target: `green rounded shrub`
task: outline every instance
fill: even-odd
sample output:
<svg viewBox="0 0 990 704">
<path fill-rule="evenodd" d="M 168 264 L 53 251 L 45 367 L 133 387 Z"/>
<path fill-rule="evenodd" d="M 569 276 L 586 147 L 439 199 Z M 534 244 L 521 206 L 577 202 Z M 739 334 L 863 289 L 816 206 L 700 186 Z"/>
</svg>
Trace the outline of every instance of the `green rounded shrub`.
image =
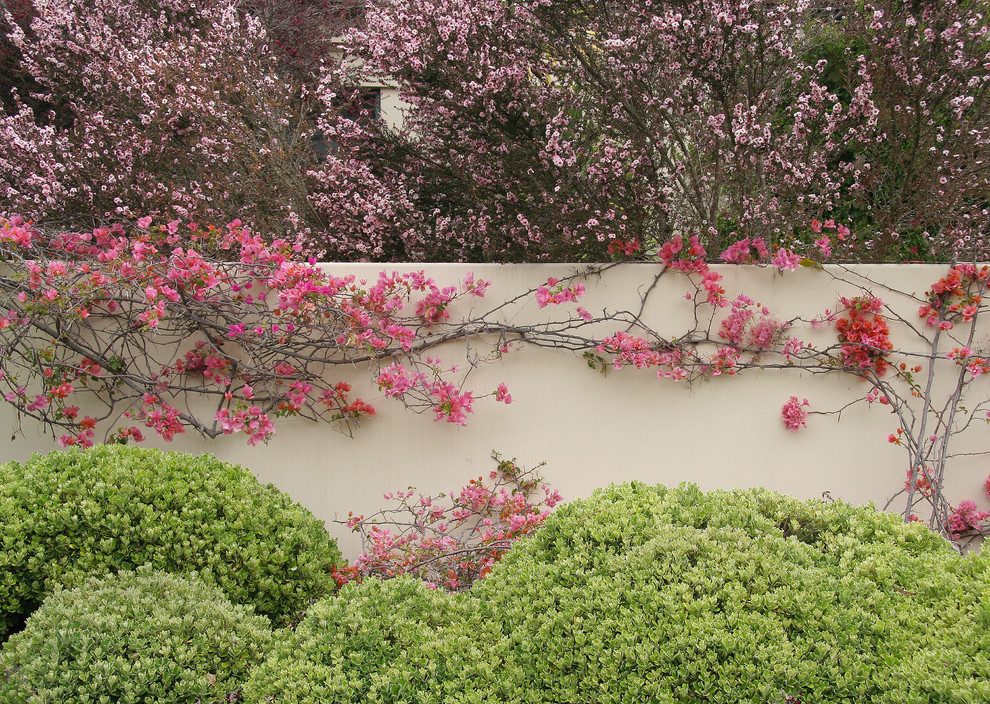
<svg viewBox="0 0 990 704">
<path fill-rule="evenodd" d="M 477 702 L 486 702 L 485 689 L 496 679 L 482 633 L 493 632 L 494 624 L 478 622 L 473 600 L 468 596 L 432 590 L 411 576 L 385 581 L 373 579 L 343 587 L 336 596 L 315 604 L 291 635 L 274 647 L 265 662 L 254 670 L 244 688 L 244 702 L 291 704 L 323 702 L 338 704 L 364 704 L 368 702 L 442 703 L 458 701 L 457 693 L 468 683 Z"/>
<path fill-rule="evenodd" d="M 761 490 L 703 493 L 692 485 L 671 489 L 634 483 L 612 487 L 558 509 L 532 538 L 517 545 L 471 593 L 481 607 L 502 624 L 504 638 L 494 647 L 501 662 L 501 700 L 537 702 L 774 702 L 793 697 L 802 702 L 990 702 L 989 575 L 984 557 L 957 555 L 949 545 L 920 525 L 905 525 L 897 516 L 838 503 L 802 501 Z"/>
<path fill-rule="evenodd" d="M 803 501 L 761 490 L 704 493 L 690 485 L 673 489 L 633 483 L 610 487 L 555 510 L 540 530 L 516 544 L 486 578 L 461 595 L 437 594 L 410 582 L 366 583 L 342 591 L 337 599 L 322 602 L 289 638 L 253 673 L 244 693 L 251 704 L 334 701 L 396 703 L 526 702 L 531 704 L 648 702 L 709 703 L 833 702 L 876 703 L 990 702 L 990 571 L 984 556 L 962 556 L 920 524 L 905 525 L 897 516 L 835 502 Z"/>
<path fill-rule="evenodd" d="M 221 588 L 234 603 L 253 604 L 257 611 L 281 625 L 335 587 L 329 571 L 341 558 L 321 521 L 272 486 L 260 484 L 250 472 L 207 455 L 200 456 L 118 445 L 37 455 L 27 462 L 0 465 L 0 640 L 17 631 L 58 582 L 71 587 L 86 578 L 147 565 L 166 572 L 193 573 Z"/>
<path fill-rule="evenodd" d="M 272 639 L 269 621 L 246 606 L 233 605 L 218 588 L 195 579 L 144 569 L 87 581 L 75 590 L 57 589 L 29 619 L 24 630 L 10 638 L 0 653 L 0 700 L 7 704 L 111 702 L 115 704 L 189 704 L 225 701 L 226 694 L 238 691 L 249 671 L 262 658 Z"/>
</svg>

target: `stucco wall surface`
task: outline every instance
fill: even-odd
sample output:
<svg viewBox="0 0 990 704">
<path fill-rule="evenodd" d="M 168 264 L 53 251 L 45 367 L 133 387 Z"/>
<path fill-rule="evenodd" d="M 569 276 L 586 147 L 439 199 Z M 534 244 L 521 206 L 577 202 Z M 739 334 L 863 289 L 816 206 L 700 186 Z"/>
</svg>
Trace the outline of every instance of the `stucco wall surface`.
<svg viewBox="0 0 990 704">
<path fill-rule="evenodd" d="M 657 377 L 649 370 L 592 371 L 579 353 L 522 345 L 500 360 L 475 368 L 467 383 L 480 395 L 506 383 L 514 400 L 508 407 L 488 399 L 476 402 L 466 427 L 435 422 L 432 414 L 414 415 L 378 390 L 364 368 L 346 369 L 341 376 L 354 384 L 354 395 L 373 403 L 379 412 L 348 437 L 326 426 L 295 419 L 279 421 L 277 435 L 265 446 L 250 448 L 239 435 L 208 441 L 187 434 L 170 443 L 149 442 L 178 450 L 210 453 L 251 468 L 262 481 L 272 482 L 326 521 L 347 556 L 356 555 L 358 539 L 333 521 L 351 512 L 369 514 L 384 506 L 383 492 L 414 486 L 427 493 L 450 492 L 493 468 L 492 449 L 528 467 L 546 460 L 545 477 L 566 499 L 586 496 L 598 486 L 631 479 L 670 484 L 692 481 L 704 488 L 763 486 L 802 497 L 830 496 L 856 503 L 883 502 L 904 483 L 905 451 L 886 440 L 898 425 L 885 406 L 856 404 L 835 415 L 810 415 L 806 429 L 790 433 L 781 422 L 781 406 L 792 395 L 809 399 L 811 411 L 836 411 L 866 392 L 865 382 L 844 374 L 813 375 L 793 369 L 753 371 L 710 379 L 690 386 Z M 744 292 L 782 318 L 813 317 L 825 309 L 836 310 L 839 297 L 869 289 L 914 326 L 923 326 L 916 312 L 927 288 L 947 271 L 945 266 L 860 265 L 826 272 L 810 269 L 781 273 L 756 267 L 719 266 L 729 298 Z M 372 281 L 380 270 L 424 270 L 440 284 L 455 283 L 467 270 L 493 282 L 486 299 L 467 302 L 479 311 L 545 282 L 548 276 L 563 278 L 581 268 L 574 265 L 348 265 L 325 265 L 336 274 L 350 273 Z M 657 265 L 628 263 L 587 279 L 582 305 L 594 314 L 617 309 L 636 310 L 659 270 Z M 664 275 L 650 294 L 642 315 L 654 329 L 674 337 L 690 323 L 693 308 L 683 295 L 693 288 L 683 275 Z M 48 451 L 57 445 L 27 421 L 12 439 L 17 422 L 8 406 L 0 407 L 0 428 L 6 429 L 1 459 L 24 459 L 33 451 Z M 949 493 L 952 500 L 981 497 L 988 470 L 984 457 L 967 455 L 953 461 Z M 530 296 L 503 313 L 508 319 L 536 321 L 572 313 L 573 306 L 540 309 Z M 990 428 L 981 421 L 959 440 L 959 452 L 990 450 Z M 797 322 L 791 334 L 823 344 L 836 340 L 834 326 L 815 331 Z M 464 363 L 466 346 L 462 339 L 436 352 L 448 364 Z M 977 379 L 971 398 L 987 399 L 990 380 Z M 909 336 L 892 322 L 894 345 L 909 344 Z M 977 333 L 977 347 L 987 347 L 987 334 Z M 485 341 L 472 340 L 474 350 Z"/>
</svg>

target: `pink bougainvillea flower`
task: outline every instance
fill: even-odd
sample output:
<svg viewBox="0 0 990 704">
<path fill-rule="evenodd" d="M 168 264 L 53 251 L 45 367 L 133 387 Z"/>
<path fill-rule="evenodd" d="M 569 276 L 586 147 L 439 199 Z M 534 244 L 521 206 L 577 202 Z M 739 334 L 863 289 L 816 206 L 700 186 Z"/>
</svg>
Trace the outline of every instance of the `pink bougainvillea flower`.
<svg viewBox="0 0 990 704">
<path fill-rule="evenodd" d="M 497 388 L 495 395 L 496 400 L 502 402 L 506 404 L 512 404 L 512 399 L 511 395 L 509 395 L 507 386 L 503 383 L 500 383 Z"/>
<path fill-rule="evenodd" d="M 800 265 L 800 257 L 791 250 L 780 248 L 772 259 L 771 263 L 780 271 L 793 271 Z"/>
<path fill-rule="evenodd" d="M 810 405 L 808 399 L 799 400 L 797 396 L 791 396 L 787 402 L 782 407 L 782 418 L 786 428 L 795 433 L 800 427 L 806 427 L 806 419 L 809 413 L 802 408 Z"/>
<path fill-rule="evenodd" d="M 983 522 L 990 518 L 990 511 L 978 509 L 974 501 L 970 500 L 963 500 L 952 511 L 947 520 L 947 528 L 952 538 L 957 539 L 968 532 L 977 532 L 981 530 Z"/>
</svg>

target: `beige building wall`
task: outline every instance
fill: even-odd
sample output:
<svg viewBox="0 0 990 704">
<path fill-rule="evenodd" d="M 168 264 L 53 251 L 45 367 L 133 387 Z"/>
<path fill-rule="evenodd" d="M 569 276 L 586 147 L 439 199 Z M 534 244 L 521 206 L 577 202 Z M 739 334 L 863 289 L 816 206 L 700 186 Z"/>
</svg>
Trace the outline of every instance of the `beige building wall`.
<svg viewBox="0 0 990 704">
<path fill-rule="evenodd" d="M 414 486 L 426 493 L 450 492 L 495 467 L 489 456 L 494 449 L 528 467 L 546 460 L 545 477 L 568 499 L 585 496 L 607 483 L 637 479 L 652 483 L 696 482 L 704 489 L 762 486 L 802 497 L 830 496 L 859 504 L 870 500 L 881 504 L 903 484 L 906 466 L 905 452 L 885 439 L 898 425 L 885 406 L 857 404 L 836 415 L 810 415 L 807 428 L 792 434 L 781 421 L 781 405 L 792 395 L 809 399 L 812 411 L 836 411 L 866 392 L 864 382 L 843 374 L 811 375 L 794 370 L 767 370 L 711 379 L 690 387 L 660 378 L 647 370 L 592 371 L 577 353 L 522 346 L 501 360 L 475 369 L 467 385 L 481 395 L 506 382 L 515 401 L 508 407 L 488 399 L 478 401 L 466 427 L 434 422 L 432 415 L 415 415 L 379 392 L 365 369 L 355 368 L 344 374 L 357 395 L 374 404 L 379 411 L 350 438 L 326 426 L 293 419 L 279 421 L 277 434 L 267 446 L 252 448 L 238 435 L 207 441 L 187 435 L 170 444 L 153 443 L 188 452 L 210 452 L 248 467 L 263 481 L 272 482 L 323 519 L 350 558 L 359 551 L 357 537 L 332 522 L 351 512 L 369 514 L 384 506 L 383 492 Z M 847 283 L 810 268 L 782 274 L 752 267 L 719 266 L 730 299 L 743 291 L 784 318 L 836 309 L 839 295 L 854 295 L 864 284 L 916 325 L 918 300 L 947 267 L 874 265 L 829 270 Z M 360 278 L 375 279 L 379 270 L 424 269 L 442 285 L 455 282 L 468 270 L 493 282 L 486 299 L 467 301 L 479 311 L 555 277 L 562 278 L 576 270 L 572 265 L 444 265 L 327 265 L 335 274 L 354 273 Z M 640 296 L 653 283 L 658 265 L 628 263 L 587 279 L 588 293 L 580 304 L 596 315 L 604 309 L 637 309 Z M 693 309 L 683 296 L 691 287 L 686 277 L 669 272 L 650 296 L 643 317 L 671 337 L 683 328 Z M 953 461 L 949 491 L 952 501 L 973 497 L 982 508 L 988 505 L 982 487 L 990 468 L 984 456 L 966 456 Z M 3 459 L 18 459 L 56 447 L 35 425 L 27 424 L 0 452 Z M 531 296 L 506 314 L 516 320 L 536 321 L 573 310 L 539 309 Z M 990 449 L 990 429 L 983 421 L 972 428 L 958 449 L 976 453 Z M 834 340 L 834 326 L 822 330 L 796 329 L 793 334 L 825 344 Z M 448 364 L 465 363 L 463 341 L 437 352 Z M 17 424 L 7 406 L 0 408 L 0 423 L 7 441 Z M 973 386 L 974 397 L 986 400 L 989 381 L 981 378 Z M 881 282 L 905 293 L 897 296 L 883 292 Z M 906 338 L 892 325 L 896 345 Z M 987 335 L 976 338 L 986 348 Z"/>
<path fill-rule="evenodd" d="M 398 89 L 393 86 L 384 84 L 379 87 L 380 91 L 380 118 L 393 128 L 400 129 L 403 125 L 405 121 L 405 114 L 410 107 L 400 99 Z"/>
</svg>

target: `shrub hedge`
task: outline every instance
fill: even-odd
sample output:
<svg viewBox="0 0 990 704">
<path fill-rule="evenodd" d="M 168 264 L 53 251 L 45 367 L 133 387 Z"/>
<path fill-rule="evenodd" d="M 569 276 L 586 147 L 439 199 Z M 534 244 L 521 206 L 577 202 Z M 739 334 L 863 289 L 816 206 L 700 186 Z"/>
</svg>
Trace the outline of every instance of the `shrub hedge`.
<svg viewBox="0 0 990 704">
<path fill-rule="evenodd" d="M 474 684 L 473 701 L 485 702 L 485 687 L 495 679 L 494 665 L 481 634 L 497 635 L 493 624 L 478 621 L 471 597 L 431 589 L 418 579 L 406 576 L 386 581 L 372 579 L 344 586 L 336 596 L 317 603 L 289 637 L 277 644 L 263 664 L 254 670 L 244 688 L 244 702 L 252 702 L 362 704 L 369 702 L 441 703 L 452 700 L 467 681 Z"/>
<path fill-rule="evenodd" d="M 430 594 L 413 585 L 364 583 L 341 592 L 337 600 L 325 602 L 253 675 L 245 691 L 258 704 L 277 693 L 277 702 L 331 701 L 350 686 L 378 702 L 692 702 L 782 702 L 917 703 L 990 701 L 990 566 L 982 555 L 962 556 L 921 524 L 906 525 L 895 515 L 823 501 L 801 501 L 762 490 L 703 493 L 689 484 L 675 489 L 632 483 L 608 488 L 557 509 L 538 532 L 513 547 L 487 578 L 462 595 Z M 416 663 L 430 674 L 417 676 Z"/>
<path fill-rule="evenodd" d="M 256 611 L 283 625 L 309 604 L 335 588 L 329 571 L 341 558 L 321 521 L 270 485 L 261 485 L 248 471 L 206 455 L 199 456 L 126 446 L 105 446 L 33 456 L 29 462 L 0 465 L 0 633 L 0 641 L 18 630 L 56 584 L 76 585 L 86 578 L 147 565 L 170 573 L 193 573 L 221 588 L 234 603 L 255 605 Z"/>
<path fill-rule="evenodd" d="M 188 704 L 226 701 L 227 694 L 238 691 L 251 667 L 260 661 L 272 638 L 269 619 L 254 614 L 252 607 L 233 605 L 218 588 L 195 579 L 145 569 L 89 580 L 73 590 L 57 589 L 29 619 L 24 630 L 8 639 L 0 655 L 0 701 L 11 704 L 112 702 L 116 704 Z"/>
<path fill-rule="evenodd" d="M 670 490 L 636 483 L 614 486 L 558 510 L 531 540 L 517 546 L 472 594 L 503 626 L 501 695 L 505 701 L 586 702 L 592 690 L 596 702 L 772 702 L 792 696 L 803 702 L 973 702 L 990 700 L 990 640 L 986 626 L 990 611 L 990 577 L 984 557 L 957 555 L 948 544 L 921 525 L 906 525 L 895 515 L 823 501 L 801 501 L 762 490 L 703 493 L 692 485 Z"/>
</svg>

